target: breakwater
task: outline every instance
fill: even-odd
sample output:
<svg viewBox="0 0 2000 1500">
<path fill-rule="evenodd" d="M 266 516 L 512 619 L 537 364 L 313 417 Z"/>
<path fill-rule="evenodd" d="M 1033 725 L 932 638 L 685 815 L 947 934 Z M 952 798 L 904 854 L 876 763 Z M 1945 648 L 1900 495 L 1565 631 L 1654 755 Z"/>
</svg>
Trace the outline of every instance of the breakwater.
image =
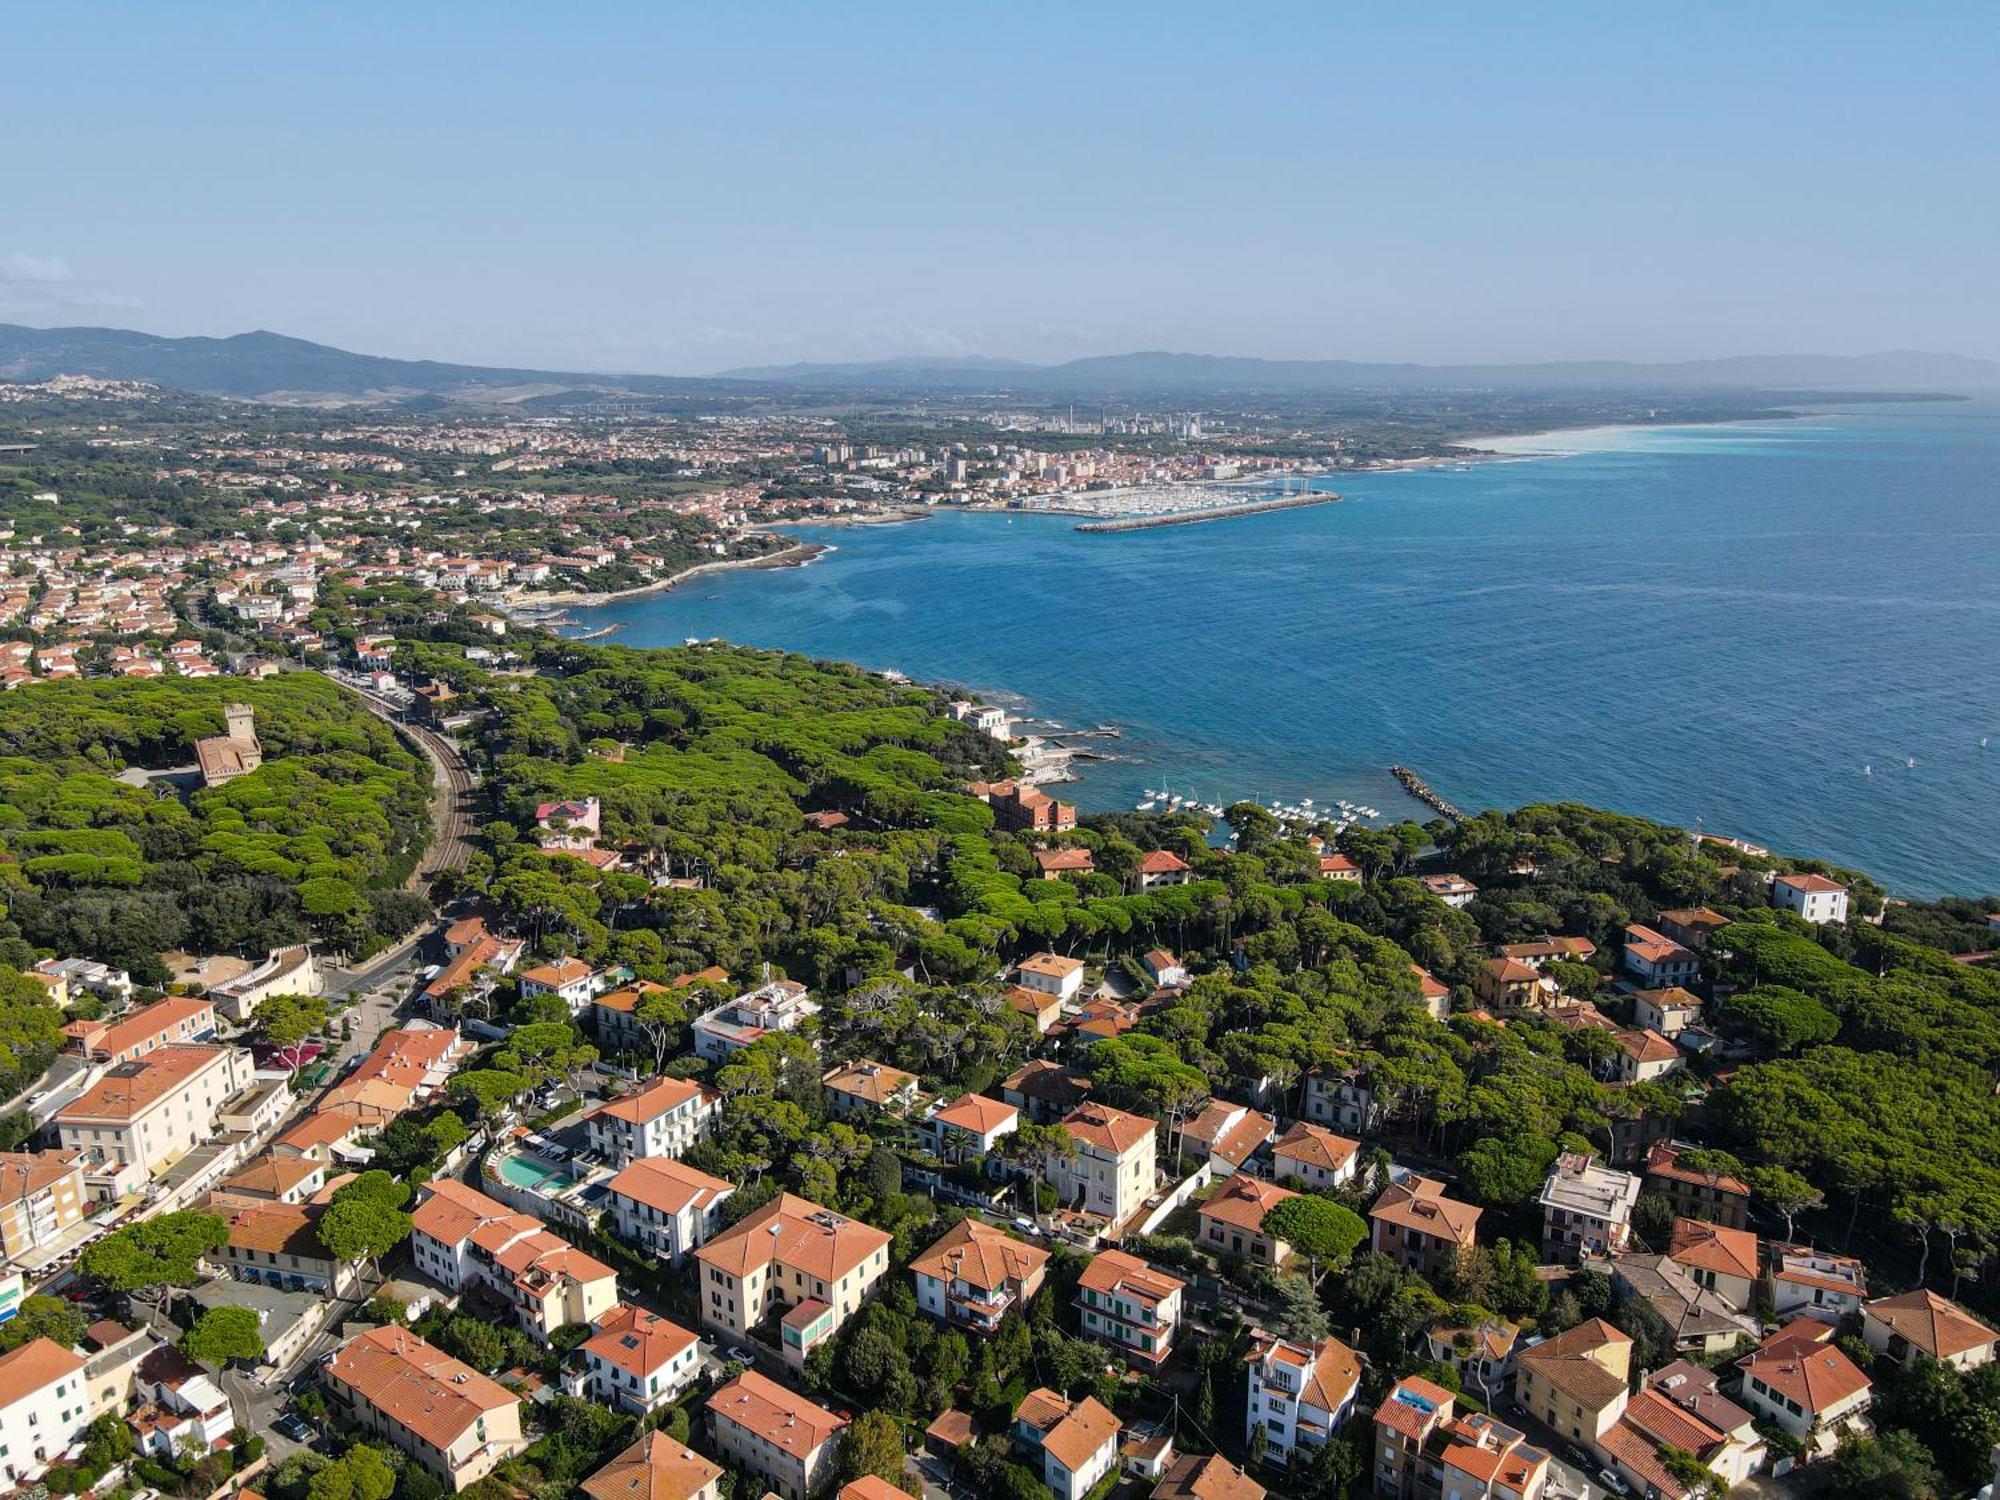
<svg viewBox="0 0 2000 1500">
<path fill-rule="evenodd" d="M 1333 492 L 1312 492 L 1202 508 L 1197 510 L 1157 515 L 1131 516 L 1079 524 L 1072 529 L 1082 533 L 1117 533 L 1195 524 L 1258 514 L 1336 503 L 1341 498 Z"/>
<path fill-rule="evenodd" d="M 1446 818 L 1456 822 L 1464 820 L 1465 815 L 1459 808 L 1432 789 L 1419 775 L 1409 768 L 1399 764 L 1390 766 L 1391 773 L 1411 796 L 1421 801 Z"/>
</svg>

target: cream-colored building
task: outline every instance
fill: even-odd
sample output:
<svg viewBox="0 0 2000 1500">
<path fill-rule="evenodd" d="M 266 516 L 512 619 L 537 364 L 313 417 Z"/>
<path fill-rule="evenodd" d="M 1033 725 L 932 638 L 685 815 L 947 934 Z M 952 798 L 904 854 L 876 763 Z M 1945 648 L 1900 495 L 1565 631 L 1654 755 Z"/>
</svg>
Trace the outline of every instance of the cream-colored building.
<svg viewBox="0 0 2000 1500">
<path fill-rule="evenodd" d="M 277 995 L 315 996 L 323 992 L 324 982 L 311 947 L 304 944 L 270 950 L 265 959 L 247 972 L 212 989 L 210 994 L 225 1015 L 238 1024 L 246 1023 L 264 1001 Z"/>
<path fill-rule="evenodd" d="M 785 1500 L 803 1500 L 827 1487 L 834 1476 L 839 1437 L 847 1424 L 842 1418 L 754 1371 L 746 1371 L 711 1395 L 706 1408 L 714 1451 L 726 1461 L 755 1475 Z"/>
<path fill-rule="evenodd" d="M 27 1260 L 82 1218 L 86 1200 L 80 1159 L 72 1152 L 52 1151 L 35 1153 L 0 1152 L 0 1252 L 9 1260 Z"/>
<path fill-rule="evenodd" d="M 1517 1403 L 1556 1434 L 1594 1449 L 1625 1412 L 1634 1342 L 1629 1336 L 1602 1319 L 1592 1318 L 1516 1355 L 1514 1391 Z"/>
<path fill-rule="evenodd" d="M 1157 1148 L 1154 1122 L 1144 1117 L 1088 1101 L 1067 1115 L 1062 1123 L 1075 1148 L 1074 1153 L 1050 1158 L 1046 1177 L 1065 1205 L 1108 1220 L 1114 1234 L 1141 1208 L 1154 1190 L 1157 1174 Z"/>
<path fill-rule="evenodd" d="M 661 1076 L 634 1092 L 599 1105 L 585 1118 L 589 1146 L 617 1167 L 645 1157 L 678 1157 L 716 1129 L 721 1116 L 721 1096 L 696 1080 Z"/>
<path fill-rule="evenodd" d="M 513 1210 L 456 1180 L 440 1179 L 427 1184 L 428 1194 L 412 1213 L 411 1249 L 418 1270 L 452 1293 L 484 1286 L 513 1309 L 522 1328 L 542 1343 L 567 1324 L 597 1324 L 619 1301 L 614 1270 L 545 1229 L 539 1220 Z"/>
<path fill-rule="evenodd" d="M 357 1336 L 326 1361 L 322 1374 L 331 1399 L 353 1425 L 386 1439 L 454 1491 L 462 1490 L 492 1471 L 501 1461 L 524 1448 L 518 1399 L 498 1384 L 402 1328 L 381 1327 Z"/>
<path fill-rule="evenodd" d="M 797 1369 L 814 1346 L 834 1335 L 889 1270 L 890 1234 L 790 1194 L 782 1194 L 696 1251 L 703 1323 L 731 1336 L 745 1338 L 769 1316 L 782 1313 L 779 1341 L 786 1363 Z"/>
<path fill-rule="evenodd" d="M 19 1484 L 39 1476 L 81 1433 L 94 1416 L 84 1372 L 85 1358 L 44 1337 L 37 1337 L 0 1357 L 0 1476 Z"/>
<path fill-rule="evenodd" d="M 252 1082 L 253 1068 L 249 1053 L 236 1048 L 206 1044 L 171 1044 L 154 1050 L 141 1059 L 116 1065 L 55 1117 L 60 1146 L 135 1166 L 151 1178 L 213 1135 L 222 1107 Z"/>
</svg>

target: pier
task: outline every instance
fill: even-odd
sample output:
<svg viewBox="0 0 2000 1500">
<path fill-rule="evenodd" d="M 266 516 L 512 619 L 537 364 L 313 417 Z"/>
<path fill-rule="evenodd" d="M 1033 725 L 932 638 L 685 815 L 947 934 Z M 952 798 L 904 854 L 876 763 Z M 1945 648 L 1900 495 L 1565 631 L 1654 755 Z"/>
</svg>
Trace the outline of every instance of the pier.
<svg viewBox="0 0 2000 1500">
<path fill-rule="evenodd" d="M 1464 821 L 1466 815 L 1458 808 L 1435 791 L 1416 772 L 1405 766 L 1399 764 L 1390 766 L 1391 772 L 1409 794 L 1427 805 L 1444 817 L 1454 822 Z"/>
<path fill-rule="evenodd" d="M 1213 505 L 1194 510 L 1162 514 L 1130 516 L 1078 524 L 1073 530 L 1082 533 L 1116 533 L 1194 524 L 1339 502 L 1340 496 L 1332 492 L 1309 492 L 1223 505 Z"/>
</svg>

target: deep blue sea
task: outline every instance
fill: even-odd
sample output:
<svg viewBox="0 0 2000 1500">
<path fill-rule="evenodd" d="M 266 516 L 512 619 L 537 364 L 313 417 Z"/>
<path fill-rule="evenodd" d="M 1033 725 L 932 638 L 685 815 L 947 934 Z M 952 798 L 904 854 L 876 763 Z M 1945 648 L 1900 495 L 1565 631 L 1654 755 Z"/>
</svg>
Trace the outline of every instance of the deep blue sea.
<svg viewBox="0 0 2000 1500">
<path fill-rule="evenodd" d="M 1162 786 L 1206 801 L 1349 798 L 1393 815 L 1427 813 L 1404 797 L 1385 768 L 1402 761 L 1466 809 L 1576 799 L 1865 868 L 1906 896 L 2000 891 L 2000 401 L 1852 406 L 1773 423 L 1574 432 L 1496 443 L 1521 457 L 1465 467 L 1339 476 L 1341 504 L 1138 534 L 1079 535 L 1067 518 L 951 514 L 907 525 L 799 530 L 837 549 L 806 568 L 728 573 L 577 614 L 590 627 L 622 621 L 621 643 L 655 646 L 715 635 L 959 683 L 1070 726 L 1116 723 L 1125 737 L 1097 743 L 1121 759 L 1085 768 L 1073 795 L 1086 809 L 1125 808 Z"/>
</svg>

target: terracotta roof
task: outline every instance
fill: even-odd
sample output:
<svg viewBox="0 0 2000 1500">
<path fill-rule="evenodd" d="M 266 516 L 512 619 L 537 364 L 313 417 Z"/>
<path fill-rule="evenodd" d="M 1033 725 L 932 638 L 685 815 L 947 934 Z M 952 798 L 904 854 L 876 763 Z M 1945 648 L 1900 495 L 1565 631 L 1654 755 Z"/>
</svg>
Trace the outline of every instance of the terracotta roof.
<svg viewBox="0 0 2000 1500">
<path fill-rule="evenodd" d="M 1681 1407 L 1659 1391 L 1649 1386 L 1630 1397 L 1623 1420 L 1635 1426 L 1654 1443 L 1681 1448 L 1700 1456 L 1725 1442 L 1724 1434 L 1692 1412 Z"/>
<path fill-rule="evenodd" d="M 1266 1489 L 1220 1455 L 1183 1454 L 1168 1466 L 1152 1493 L 1153 1500 L 1263 1500 Z"/>
<path fill-rule="evenodd" d="M 939 1123 L 983 1137 L 1017 1119 L 1019 1112 L 1014 1106 L 976 1094 L 967 1093 L 935 1111 L 932 1118 Z"/>
<path fill-rule="evenodd" d="M 1266 1215 L 1276 1206 L 1299 1195 L 1275 1184 L 1238 1173 L 1228 1178 L 1220 1190 L 1198 1206 L 1198 1217 L 1213 1219 L 1254 1233 L 1261 1232 Z"/>
<path fill-rule="evenodd" d="M 1540 979 L 1540 971 L 1531 965 L 1513 958 L 1499 957 L 1483 961 L 1485 970 L 1496 982 L 1503 985 L 1533 983 Z"/>
<path fill-rule="evenodd" d="M 962 1220 L 910 1263 L 911 1272 L 948 1282 L 957 1279 L 984 1291 L 999 1291 L 1011 1283 L 1025 1282 L 1042 1272 L 1050 1258 L 1049 1252 L 1021 1241 L 979 1220 Z"/>
<path fill-rule="evenodd" d="M 1949 1300 L 1925 1289 L 1901 1295 L 1877 1299 L 1864 1305 L 1865 1313 L 1933 1359 L 1948 1359 L 1966 1351 L 1994 1344 L 2000 1336 Z"/>
<path fill-rule="evenodd" d="M 1209 1155 L 1222 1158 L 1232 1166 L 1239 1166 L 1275 1133 L 1276 1118 L 1234 1102 L 1211 1098 L 1202 1112 L 1182 1128 L 1183 1140 L 1199 1143 Z"/>
<path fill-rule="evenodd" d="M 1646 1174 L 1703 1187 L 1711 1186 L 1708 1174 L 1678 1164 L 1683 1149 L 1671 1145 L 1661 1144 L 1651 1148 L 1645 1168 Z M 1725 1174 L 1716 1177 L 1713 1184 L 1716 1191 L 1746 1197 L 1750 1195 L 1750 1188 L 1742 1179 Z"/>
<path fill-rule="evenodd" d="M 864 1059 L 831 1068 L 823 1076 L 822 1083 L 827 1089 L 880 1105 L 918 1081 L 914 1074 L 883 1064 Z"/>
<path fill-rule="evenodd" d="M 1622 1052 L 1636 1064 L 1671 1062 L 1680 1056 L 1678 1048 L 1665 1037 L 1650 1029 L 1623 1029 L 1614 1033 L 1614 1040 Z"/>
<path fill-rule="evenodd" d="M 161 1046 L 141 1058 L 112 1067 L 94 1086 L 59 1112 L 56 1121 L 104 1121 L 131 1122 L 219 1061 L 231 1049 L 218 1045 L 178 1043 Z"/>
<path fill-rule="evenodd" d="M 1082 1472 L 1107 1443 L 1115 1442 L 1119 1431 L 1118 1418 L 1089 1395 L 1074 1404 L 1055 1391 L 1044 1388 L 1029 1392 L 1016 1415 L 1041 1431 L 1042 1447 L 1073 1474 Z"/>
<path fill-rule="evenodd" d="M 1138 1257 L 1117 1249 L 1106 1249 L 1097 1253 L 1079 1275 L 1079 1286 L 1104 1293 L 1119 1292 L 1141 1301 L 1157 1303 L 1184 1289 L 1185 1283 L 1177 1278 L 1155 1269 Z"/>
<path fill-rule="evenodd" d="M 1153 1121 L 1141 1116 L 1087 1101 L 1067 1115 L 1062 1123 L 1074 1140 L 1121 1156 L 1152 1136 L 1155 1126 Z"/>
<path fill-rule="evenodd" d="M 1627 1475 L 1637 1480 L 1663 1500 L 1681 1500 L 1688 1492 L 1687 1486 L 1675 1478 L 1667 1468 L 1663 1456 L 1654 1442 L 1650 1440 L 1627 1418 L 1622 1418 L 1608 1429 L 1600 1441 L 1601 1450 Z"/>
<path fill-rule="evenodd" d="M 1630 924 L 1625 931 L 1625 948 L 1640 961 L 1656 964 L 1677 958 L 1693 958 L 1693 954 L 1682 945 L 1641 924 Z"/>
<path fill-rule="evenodd" d="M 1291 1126 L 1273 1147 L 1273 1156 L 1280 1160 L 1295 1160 L 1306 1166 L 1337 1172 L 1345 1168 L 1354 1158 L 1360 1148 L 1360 1143 L 1307 1121 L 1298 1121 Z"/>
<path fill-rule="evenodd" d="M 1376 1408 L 1374 1420 L 1377 1425 L 1389 1428 L 1405 1437 L 1421 1443 L 1443 1414 L 1450 1413 L 1456 1399 L 1454 1393 L 1421 1377 L 1412 1375 L 1401 1379 Z"/>
<path fill-rule="evenodd" d="M 1601 1318 L 1592 1318 L 1517 1354 L 1517 1366 L 1528 1368 L 1587 1409 L 1600 1410 L 1626 1391 L 1626 1378 L 1596 1358 L 1601 1351 L 1623 1348 L 1628 1360 L 1632 1338 Z"/>
<path fill-rule="evenodd" d="M 1871 1386 L 1867 1376 L 1834 1344 L 1830 1342 L 1805 1346 L 1795 1343 L 1775 1349 L 1766 1347 L 1738 1362 L 1747 1379 L 1755 1378 L 1786 1399 L 1797 1402 L 1807 1413 L 1821 1413 Z"/>
<path fill-rule="evenodd" d="M 1165 850 L 1154 850 L 1144 855 L 1137 868 L 1141 874 L 1159 874 L 1184 872 L 1190 869 L 1188 863 L 1176 854 Z"/>
<path fill-rule="evenodd" d="M 518 1399 L 491 1379 L 425 1342 L 407 1329 L 385 1326 L 360 1334 L 335 1353 L 328 1365 L 329 1373 L 359 1393 L 384 1416 L 441 1452 L 450 1448 L 482 1415 L 514 1405 Z"/>
<path fill-rule="evenodd" d="M 955 1448 L 975 1439 L 977 1432 L 976 1424 L 970 1414 L 957 1409 L 947 1409 L 925 1429 L 926 1438 L 935 1438 Z"/>
<path fill-rule="evenodd" d="M 1695 1270 L 1704 1270 L 1755 1282 L 1759 1276 L 1760 1260 L 1757 1236 L 1753 1233 L 1689 1218 L 1676 1218 L 1667 1255 L 1677 1264 Z"/>
<path fill-rule="evenodd" d="M 70 1374 L 82 1369 L 85 1363 L 83 1358 L 46 1337 L 37 1337 L 0 1356 L 0 1411 L 8 1408 Z"/>
<path fill-rule="evenodd" d="M 1088 1093 L 1091 1084 L 1088 1076 L 1058 1063 L 1044 1059 L 1035 1059 L 1025 1064 L 1002 1080 L 1001 1091 L 1015 1091 L 1028 1098 L 1065 1109 L 1071 1108 Z"/>
<path fill-rule="evenodd" d="M 838 1493 L 837 1500 L 912 1500 L 907 1491 L 895 1487 L 875 1474 L 868 1474 L 844 1485 Z"/>
<path fill-rule="evenodd" d="M 747 1370 L 712 1394 L 706 1405 L 712 1419 L 726 1419 L 791 1456 L 802 1461 L 847 1425 L 842 1418 L 756 1372 Z"/>
<path fill-rule="evenodd" d="M 226 1180 L 222 1186 L 224 1190 L 276 1198 L 325 1171 L 325 1163 L 309 1158 L 266 1155 L 255 1159 L 241 1171 Z"/>
<path fill-rule="evenodd" d="M 136 1010 L 96 1031 L 87 1042 L 89 1050 L 114 1056 L 153 1037 L 166 1035 L 187 1021 L 199 1019 L 206 1013 L 212 1025 L 213 1004 L 209 1000 L 174 996 Z"/>
<path fill-rule="evenodd" d="M 645 1377 L 665 1367 L 697 1342 L 697 1335 L 661 1315 L 620 1302 L 597 1323 L 598 1331 L 583 1343 L 585 1353 L 636 1376 Z"/>
<path fill-rule="evenodd" d="M 1483 1210 L 1445 1197 L 1442 1182 L 1414 1176 L 1386 1188 L 1370 1210 L 1370 1217 L 1466 1246 L 1475 1244 L 1477 1224 Z"/>
<path fill-rule="evenodd" d="M 722 1477 L 723 1468 L 657 1429 L 642 1436 L 582 1483 L 581 1488 L 595 1500 L 687 1500 Z"/>
<path fill-rule="evenodd" d="M 1792 873 L 1776 876 L 1776 882 L 1804 893 L 1822 893 L 1843 892 L 1848 888 L 1841 883 L 1824 876 L 1812 873 Z"/>
<path fill-rule="evenodd" d="M 698 1080 L 661 1076 L 634 1092 L 600 1105 L 592 1114 L 635 1124 L 643 1124 L 675 1110 L 709 1091 Z"/>
<path fill-rule="evenodd" d="M 1021 961 L 1017 966 L 1022 972 L 1057 978 L 1064 978 L 1085 968 L 1082 960 L 1060 956 L 1044 952 L 1035 954 Z"/>
<path fill-rule="evenodd" d="M 697 1250 L 696 1258 L 738 1277 L 776 1261 L 832 1285 L 890 1244 L 892 1235 L 788 1193 L 783 1193 Z"/>
<path fill-rule="evenodd" d="M 733 1190 L 733 1185 L 696 1169 L 679 1160 L 665 1157 L 643 1157 L 634 1160 L 610 1179 L 607 1185 L 609 1191 L 661 1212 L 676 1215 L 692 1206 L 704 1210 Z"/>
<path fill-rule="evenodd" d="M 1036 851 L 1035 858 L 1043 873 L 1089 872 L 1094 870 L 1094 861 L 1091 851 L 1086 848 L 1066 848 Z"/>
<path fill-rule="evenodd" d="M 228 1243 L 231 1248 L 245 1252 L 290 1254 L 305 1259 L 328 1261 L 335 1259 L 320 1242 L 315 1228 L 322 1213 L 304 1206 L 272 1201 L 237 1208 L 228 1217 Z"/>
<path fill-rule="evenodd" d="M 1360 1379 L 1360 1356 L 1336 1338 L 1326 1338 L 1313 1347 L 1292 1343 L 1260 1331 L 1253 1331 L 1250 1349 L 1244 1362 L 1262 1364 L 1268 1357 L 1304 1370 L 1301 1401 L 1329 1413 L 1337 1412 L 1354 1394 Z"/>
<path fill-rule="evenodd" d="M 9 1205 L 40 1192 L 80 1170 L 80 1157 L 61 1151 L 0 1152 L 0 1206 Z"/>
<path fill-rule="evenodd" d="M 1421 995 L 1427 1001 L 1431 1001 L 1449 998 L 1451 993 L 1449 986 L 1440 981 L 1428 970 L 1420 965 L 1412 963 L 1411 967 L 1418 977 Z"/>
</svg>

